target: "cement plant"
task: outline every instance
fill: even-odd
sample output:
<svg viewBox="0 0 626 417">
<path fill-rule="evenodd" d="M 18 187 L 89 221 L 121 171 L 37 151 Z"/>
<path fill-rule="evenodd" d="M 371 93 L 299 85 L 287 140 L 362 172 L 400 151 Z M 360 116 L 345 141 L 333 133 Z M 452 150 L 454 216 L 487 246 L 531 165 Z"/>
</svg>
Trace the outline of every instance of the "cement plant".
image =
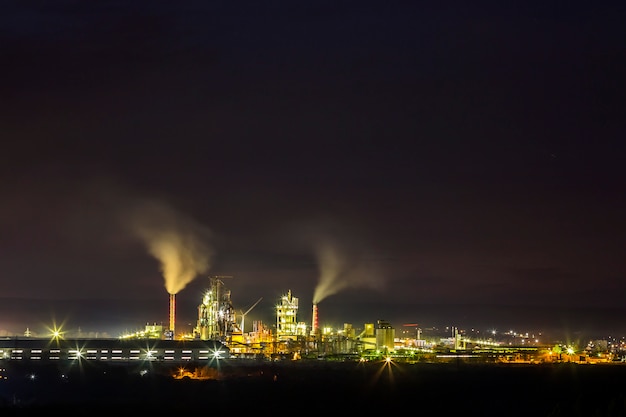
<svg viewBox="0 0 626 417">
<path fill-rule="evenodd" d="M 344 323 L 343 328 L 320 327 L 319 322 L 319 302 L 306 307 L 311 313 L 311 323 L 300 320 L 302 306 L 298 297 L 288 289 L 275 303 L 275 323 L 266 323 L 256 320 L 246 324 L 245 317 L 262 299 L 258 299 L 246 312 L 237 313 L 231 300 L 231 292 L 225 283 L 227 276 L 208 276 L 208 285 L 197 307 L 197 319 L 192 332 L 178 331 L 176 323 L 176 294 L 169 294 L 169 321 L 167 326 L 160 324 L 146 324 L 142 330 L 123 334 L 116 338 L 67 338 L 59 331 L 47 337 L 31 337 L 27 332 L 24 336 L 0 338 L 0 362 L 24 361 L 39 362 L 83 360 L 124 364 L 145 361 L 153 363 L 195 363 L 210 360 L 227 359 L 281 361 L 317 360 L 334 361 L 361 361 L 390 360 L 409 363 L 458 361 L 482 363 L 524 363 L 533 364 L 566 362 L 592 364 L 599 363 L 617 363 L 626 361 L 626 345 L 623 340 L 590 340 L 584 347 L 541 340 L 538 335 L 511 332 L 478 337 L 477 333 L 454 327 L 450 327 L 436 333 L 431 330 L 428 338 L 418 323 L 406 323 L 398 330 L 383 318 L 373 323 L 359 323 L 358 327 L 351 323 Z"/>
<path fill-rule="evenodd" d="M 376 410 L 404 410 L 412 406 L 415 395 L 430 409 L 439 403 L 435 399 L 444 392 L 468 413 L 478 412 L 482 415 L 528 415 L 529 408 L 535 410 L 534 415 L 566 415 L 583 410 L 594 415 L 625 415 L 622 387 L 626 370 L 626 350 L 623 341 L 595 340 L 580 346 L 542 342 L 533 335 L 512 333 L 484 338 L 472 337 L 472 332 L 452 327 L 445 330 L 447 334 L 424 336 L 424 330 L 416 323 L 406 323 L 399 330 L 383 319 L 363 324 L 360 330 L 348 322 L 340 330 L 319 326 L 320 304 L 316 303 L 306 307 L 312 318 L 308 323 L 299 319 L 302 307 L 297 296 L 288 289 L 275 303 L 275 323 L 245 322 L 246 315 L 261 299 L 246 311 L 236 315 L 224 277 L 212 275 L 197 307 L 197 320 L 191 333 L 178 331 L 176 323 L 176 294 L 169 294 L 169 321 L 167 325 L 147 324 L 143 330 L 112 338 L 66 337 L 60 330 L 44 338 L 26 335 L 0 338 L 0 410 L 19 415 L 25 413 L 63 412 L 67 415 L 88 415 L 94 411 L 115 412 L 122 410 L 195 413 L 204 408 L 213 412 L 260 411 L 273 409 L 345 412 L 357 413 Z M 596 392 L 600 380 L 617 390 L 615 395 Z M 511 404 L 522 398 L 526 407 L 511 410 Z M 600 403 L 595 399 L 601 395 L 606 399 Z"/>
</svg>

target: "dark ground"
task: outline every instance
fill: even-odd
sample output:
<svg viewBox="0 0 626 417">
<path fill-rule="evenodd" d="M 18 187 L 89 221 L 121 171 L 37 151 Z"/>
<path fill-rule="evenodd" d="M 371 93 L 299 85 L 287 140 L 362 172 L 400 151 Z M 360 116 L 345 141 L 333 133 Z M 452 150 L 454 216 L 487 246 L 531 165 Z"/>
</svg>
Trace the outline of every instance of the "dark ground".
<svg viewBox="0 0 626 417">
<path fill-rule="evenodd" d="M 67 416 L 86 416 L 100 413 L 131 412 L 168 412 L 204 414 L 224 411 L 232 415 L 262 415 L 287 411 L 290 415 L 317 413 L 327 414 L 373 412 L 407 412 L 413 415 L 512 416 L 626 416 L 626 364 L 581 365 L 577 364 L 521 365 L 514 364 L 482 365 L 459 362 L 450 364 L 400 364 L 306 361 L 296 362 L 244 362 L 239 361 L 223 361 L 219 368 L 211 368 L 209 374 L 217 379 L 200 380 L 171 378 L 172 368 L 153 368 L 142 377 L 140 369 L 121 366 L 102 366 L 79 369 L 61 369 L 56 366 L 31 368 L 23 365 L 5 367 L 3 372 L 7 378 L 0 381 L 0 415 L 39 415 L 58 411 Z"/>
</svg>

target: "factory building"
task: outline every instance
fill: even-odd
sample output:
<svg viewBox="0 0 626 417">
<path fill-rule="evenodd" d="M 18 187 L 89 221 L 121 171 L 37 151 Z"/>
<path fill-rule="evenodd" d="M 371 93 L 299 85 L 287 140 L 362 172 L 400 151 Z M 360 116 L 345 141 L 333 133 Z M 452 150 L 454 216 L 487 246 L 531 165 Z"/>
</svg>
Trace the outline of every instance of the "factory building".
<svg viewBox="0 0 626 417">
<path fill-rule="evenodd" d="M 318 305 L 313 303 L 311 323 L 299 320 L 299 299 L 289 290 L 279 298 L 275 308 L 276 326 L 268 326 L 259 320 L 253 320 L 251 332 L 244 332 L 244 319 L 246 314 L 262 300 L 260 299 L 245 312 L 241 311 L 241 324 L 237 323 L 230 290 L 225 286 L 225 276 L 212 276 L 199 304 L 197 321 L 191 333 L 174 335 L 175 323 L 175 297 L 170 293 L 169 325 L 166 329 L 163 324 L 147 324 L 143 330 L 123 335 L 116 339 L 66 340 L 61 338 L 45 339 L 26 338 L 4 340 L 0 352 L 0 359 L 57 360 L 85 359 L 103 361 L 184 361 L 207 360 L 215 349 L 210 346 L 217 346 L 221 352 L 226 349 L 230 357 L 268 356 L 279 355 L 295 358 L 336 355 L 354 355 L 366 351 L 392 352 L 394 344 L 394 330 L 388 322 L 379 319 L 377 328 L 371 323 L 365 323 L 365 329 L 357 336 L 352 324 L 344 323 L 343 329 L 319 326 Z"/>
<path fill-rule="evenodd" d="M 367 350 L 377 350 L 377 342 L 375 325 L 372 323 L 365 323 L 363 331 L 358 335 L 358 339 L 360 344 L 360 351 Z"/>
<path fill-rule="evenodd" d="M 359 352 L 367 351 L 371 351 L 375 350 L 384 353 L 390 353 L 394 351 L 395 341 L 395 330 L 389 322 L 384 320 L 378 320 L 377 324 L 371 323 L 365 323 L 363 331 L 358 335 L 359 347 Z"/>
<path fill-rule="evenodd" d="M 231 278 L 224 276 L 214 276 L 210 278 L 210 284 L 204 295 L 201 303 L 198 307 L 198 318 L 196 327 L 194 329 L 194 338 L 202 340 L 219 340 L 223 342 L 230 342 L 233 332 L 241 332 L 236 322 L 235 314 L 231 300 L 231 292 L 226 287 L 222 278 Z"/>
<path fill-rule="evenodd" d="M 228 345 L 234 355 L 251 355 L 294 354 L 300 355 L 357 354 L 364 351 L 378 351 L 384 353 L 394 352 L 395 329 L 386 320 L 378 320 L 377 325 L 366 323 L 363 331 L 358 336 L 350 323 L 344 323 L 343 331 L 319 326 L 319 308 L 316 302 L 313 305 L 310 325 L 299 319 L 299 299 L 289 290 L 279 298 L 275 308 L 276 324 L 273 330 L 260 321 L 254 321 L 252 331 L 246 333 L 243 328 L 245 315 L 262 299 L 260 299 L 246 312 L 241 311 L 241 324 L 237 323 L 235 311 L 231 299 L 231 291 L 225 286 L 224 278 L 233 278 L 228 276 L 214 276 L 209 278 L 210 285 L 198 307 L 198 320 L 193 332 L 193 340 L 216 340 Z"/>
<path fill-rule="evenodd" d="M 195 341 L 151 340 L 147 343 L 141 339 L 62 339 L 32 338 L 0 338 L 0 360 L 31 362 L 43 362 L 90 361 L 125 364 L 146 362 L 157 363 L 170 363 L 174 364 L 190 362 L 209 362 L 230 357 L 230 349 L 219 341 Z"/>
<path fill-rule="evenodd" d="M 376 333 L 376 349 L 380 351 L 385 353 L 389 353 L 394 351 L 395 339 L 395 330 L 390 323 L 384 320 L 378 320 L 377 324 Z"/>
<path fill-rule="evenodd" d="M 290 289 L 288 293 L 282 296 L 276 308 L 276 334 L 279 341 L 286 340 L 295 340 L 300 336 L 306 336 L 306 323 L 297 321 L 298 307 L 298 298 L 293 296 Z"/>
<path fill-rule="evenodd" d="M 64 339 L 60 337 L 44 338 L 31 338 L 29 328 L 23 337 L 0 338 L 0 361 L 49 362 L 91 361 L 106 363 L 132 364 L 153 363 L 176 364 L 188 362 L 207 363 L 222 358 L 269 358 L 273 360 L 315 358 L 353 359 L 366 357 L 371 359 L 383 356 L 406 355 L 405 351 L 418 352 L 431 360 L 441 357 L 444 361 L 452 357 L 449 351 L 469 350 L 467 343 L 475 344 L 475 357 L 482 361 L 508 360 L 518 362 L 522 360 L 538 362 L 537 358 L 526 355 L 529 350 L 535 356 L 538 348 L 534 346 L 508 346 L 506 351 L 496 345 L 491 346 L 483 341 L 471 341 L 463 337 L 457 328 L 453 327 L 453 338 L 443 339 L 440 343 L 427 345 L 420 337 L 421 330 L 416 328 L 416 339 L 396 340 L 394 327 L 387 320 L 378 320 L 376 324 L 367 322 L 360 333 L 349 323 L 344 323 L 343 330 L 319 324 L 319 306 L 314 302 L 309 329 L 305 322 L 298 319 L 299 299 L 293 295 L 291 290 L 280 297 L 275 309 L 276 326 L 268 326 L 258 320 L 252 321 L 252 331 L 245 333 L 244 316 L 262 300 L 258 299 L 246 312 L 241 311 L 241 324 L 237 323 L 229 289 L 224 284 L 224 276 L 213 276 L 198 308 L 198 319 L 192 333 L 171 338 L 175 325 L 175 297 L 170 294 L 170 322 L 166 329 L 163 324 L 147 324 L 143 330 L 114 339 L 101 338 L 91 339 L 76 338 Z"/>
</svg>

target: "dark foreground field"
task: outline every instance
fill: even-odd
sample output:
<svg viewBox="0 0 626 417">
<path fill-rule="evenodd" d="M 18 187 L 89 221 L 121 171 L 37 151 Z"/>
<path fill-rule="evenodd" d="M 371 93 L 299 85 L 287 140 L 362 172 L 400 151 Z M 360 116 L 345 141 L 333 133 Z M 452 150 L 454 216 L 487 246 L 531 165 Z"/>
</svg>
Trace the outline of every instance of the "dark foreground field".
<svg viewBox="0 0 626 417">
<path fill-rule="evenodd" d="M 51 367 L 5 366 L 5 379 L 0 380 L 0 416 L 19 415 L 41 415 L 52 412 L 62 412 L 66 417 L 123 412 L 159 413 L 168 412 L 205 414 L 217 412 L 238 416 L 283 413 L 307 415 L 313 413 L 356 415 L 366 412 L 407 412 L 411 415 L 510 416 L 626 416 L 626 365 L 618 364 L 587 365 L 573 364 L 531 365 L 421 364 L 398 364 L 342 362 L 240 362 L 236 361 L 223 361 L 218 368 L 200 368 L 209 379 L 199 380 L 187 378 L 176 379 L 171 376 L 172 368 L 134 368 L 123 366 L 87 366 L 62 369 Z"/>
</svg>

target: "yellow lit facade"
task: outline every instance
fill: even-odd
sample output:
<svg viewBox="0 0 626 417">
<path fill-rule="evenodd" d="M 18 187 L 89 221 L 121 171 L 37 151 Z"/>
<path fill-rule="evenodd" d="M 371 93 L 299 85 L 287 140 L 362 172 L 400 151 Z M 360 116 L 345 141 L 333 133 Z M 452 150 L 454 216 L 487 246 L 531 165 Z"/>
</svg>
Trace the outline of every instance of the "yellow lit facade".
<svg viewBox="0 0 626 417">
<path fill-rule="evenodd" d="M 282 296 L 279 303 L 276 308 L 276 319 L 277 317 L 276 332 L 277 338 L 280 340 L 290 339 L 295 340 L 299 336 L 304 336 L 306 333 L 306 324 L 297 322 L 298 304 L 298 298 L 293 296 L 290 289 L 287 294 Z"/>
</svg>

